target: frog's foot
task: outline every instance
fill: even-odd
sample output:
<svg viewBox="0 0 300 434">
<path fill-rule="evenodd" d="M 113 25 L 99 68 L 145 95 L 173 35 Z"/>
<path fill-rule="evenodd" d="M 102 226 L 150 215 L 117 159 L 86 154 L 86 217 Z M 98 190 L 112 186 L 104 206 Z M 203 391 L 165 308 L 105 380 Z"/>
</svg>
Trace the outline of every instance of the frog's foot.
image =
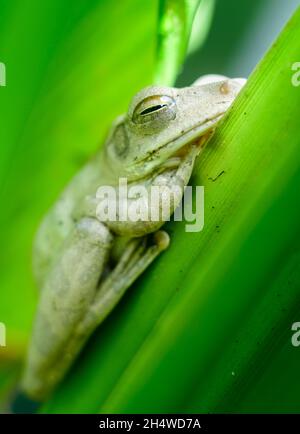
<svg viewBox="0 0 300 434">
<path fill-rule="evenodd" d="M 81 325 L 84 330 L 90 329 L 91 331 L 97 327 L 116 305 L 124 293 L 132 284 L 145 270 L 160 253 L 168 247 L 169 243 L 169 235 L 164 231 L 159 231 L 147 237 L 140 238 L 130 241 L 119 261 L 115 267 L 105 279 L 101 282 L 97 291 L 96 296 L 86 316 Z M 149 241 L 152 242 L 149 246 Z"/>
<path fill-rule="evenodd" d="M 113 286 L 117 283 L 118 287 L 122 286 L 124 285 L 120 285 L 121 280 L 129 286 L 136 280 L 156 257 L 160 252 L 166 249 L 169 245 L 169 235 L 164 231 L 158 231 L 153 234 L 140 238 L 135 238 L 129 242 L 116 266 L 100 286 L 98 293 L 106 288 Z"/>
</svg>

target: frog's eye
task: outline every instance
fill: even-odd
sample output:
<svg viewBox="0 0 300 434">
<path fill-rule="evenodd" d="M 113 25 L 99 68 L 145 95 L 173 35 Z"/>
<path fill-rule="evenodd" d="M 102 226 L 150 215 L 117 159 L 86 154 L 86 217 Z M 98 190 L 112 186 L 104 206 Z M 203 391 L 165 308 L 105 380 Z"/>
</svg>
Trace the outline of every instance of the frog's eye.
<svg viewBox="0 0 300 434">
<path fill-rule="evenodd" d="M 133 113 L 132 119 L 134 123 L 139 124 L 144 124 L 149 122 L 158 121 L 166 121 L 175 119 L 176 115 L 176 106 L 175 101 L 170 97 L 165 95 L 161 96 L 159 95 L 157 96 L 151 96 L 146 98 L 137 105 Z"/>
</svg>

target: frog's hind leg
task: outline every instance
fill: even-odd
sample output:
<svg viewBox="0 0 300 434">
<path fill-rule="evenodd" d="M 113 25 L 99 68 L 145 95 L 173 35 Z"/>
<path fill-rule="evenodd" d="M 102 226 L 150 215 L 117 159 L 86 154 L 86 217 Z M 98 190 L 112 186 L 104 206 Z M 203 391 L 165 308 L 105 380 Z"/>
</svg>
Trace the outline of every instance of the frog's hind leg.
<svg viewBox="0 0 300 434">
<path fill-rule="evenodd" d="M 100 323 L 104 320 L 118 302 L 125 292 L 131 285 L 143 272 L 158 255 L 159 253 L 167 248 L 169 244 L 169 237 L 167 233 L 163 231 L 158 231 L 154 235 L 142 238 L 138 238 L 131 240 L 128 244 L 114 269 L 110 272 L 104 280 L 99 283 L 94 299 L 85 315 L 78 324 L 65 346 L 60 358 L 52 368 L 48 369 L 47 374 L 49 378 L 56 377 L 57 382 L 57 376 L 62 377 L 84 345 L 87 340 Z M 148 247 L 149 238 L 153 238 L 154 242 Z"/>
<path fill-rule="evenodd" d="M 58 257 L 52 267 L 45 281 L 38 308 L 30 347 L 23 379 L 23 388 L 27 394 L 36 399 L 43 399 L 62 377 L 66 369 L 74 359 L 73 353 L 66 351 L 72 341 L 76 349 L 80 349 L 81 341 L 76 342 L 76 327 L 84 318 L 97 293 L 98 283 L 103 270 L 108 259 L 113 241 L 113 237 L 105 225 L 92 218 L 83 218 L 76 225 L 66 241 Z"/>
</svg>

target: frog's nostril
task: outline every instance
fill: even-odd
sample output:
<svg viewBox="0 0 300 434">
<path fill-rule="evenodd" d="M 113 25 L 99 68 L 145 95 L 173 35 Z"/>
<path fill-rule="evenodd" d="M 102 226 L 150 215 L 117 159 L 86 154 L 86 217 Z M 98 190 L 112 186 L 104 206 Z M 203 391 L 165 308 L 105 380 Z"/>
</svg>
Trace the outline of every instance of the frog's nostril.
<svg viewBox="0 0 300 434">
<path fill-rule="evenodd" d="M 228 95 L 231 93 L 233 93 L 235 95 L 240 91 L 242 87 L 246 84 L 247 80 L 243 78 L 233 78 L 235 79 L 230 79 L 223 82 L 222 83 L 219 88 L 220 93 L 223 95 Z"/>
<path fill-rule="evenodd" d="M 230 86 L 229 81 L 226 81 L 222 83 L 219 89 L 221 94 L 226 95 L 230 92 Z"/>
</svg>

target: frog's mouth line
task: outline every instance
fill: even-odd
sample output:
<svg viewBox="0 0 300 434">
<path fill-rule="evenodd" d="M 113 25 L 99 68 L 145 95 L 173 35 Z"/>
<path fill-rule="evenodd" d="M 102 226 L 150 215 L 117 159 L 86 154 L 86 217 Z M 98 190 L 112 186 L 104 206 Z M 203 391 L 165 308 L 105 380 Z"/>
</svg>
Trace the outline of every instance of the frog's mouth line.
<svg viewBox="0 0 300 434">
<path fill-rule="evenodd" d="M 191 144 L 195 144 L 201 146 L 203 142 L 201 138 L 209 134 L 216 126 L 221 118 L 223 117 L 224 113 L 222 113 L 211 119 L 193 127 L 189 130 L 188 130 L 181 136 L 161 146 L 157 149 L 150 153 L 136 163 L 143 165 L 148 162 L 155 161 L 157 156 L 163 157 L 167 161 L 168 158 L 177 158 L 184 155 L 188 150 Z"/>
</svg>

